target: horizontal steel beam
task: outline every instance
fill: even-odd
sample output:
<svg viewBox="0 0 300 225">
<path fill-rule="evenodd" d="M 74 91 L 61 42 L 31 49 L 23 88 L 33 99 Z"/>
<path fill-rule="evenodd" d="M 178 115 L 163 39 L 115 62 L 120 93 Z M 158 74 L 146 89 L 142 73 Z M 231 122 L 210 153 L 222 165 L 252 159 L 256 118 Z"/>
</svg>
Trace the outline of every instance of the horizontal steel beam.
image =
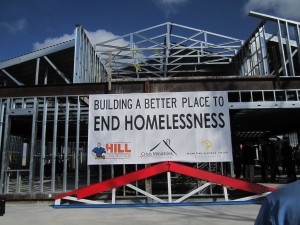
<svg viewBox="0 0 300 225">
<path fill-rule="evenodd" d="M 299 25 L 300 23 L 296 21 L 284 19 L 282 18 L 269 15 L 265 14 L 252 11 L 250 11 L 249 14 L 249 16 L 251 16 L 259 18 L 265 20 L 270 20 L 275 22 L 279 21 L 282 22 L 286 22 L 290 24 Z"/>
<path fill-rule="evenodd" d="M 288 89 L 298 89 L 300 86 L 300 77 L 288 77 L 277 80 L 275 76 L 214 76 L 210 77 L 183 77 L 135 79 L 116 79 L 112 81 L 112 86 L 111 91 L 108 91 L 108 83 L 76 84 L 69 84 L 53 86 L 18 86 L 8 87 L 6 86 L 0 87 L 0 97 L 23 97 L 46 96 L 64 96 L 97 94 L 120 93 L 133 93 L 156 92 L 173 92 L 196 91 L 219 91 L 242 90 L 265 90 Z"/>
</svg>

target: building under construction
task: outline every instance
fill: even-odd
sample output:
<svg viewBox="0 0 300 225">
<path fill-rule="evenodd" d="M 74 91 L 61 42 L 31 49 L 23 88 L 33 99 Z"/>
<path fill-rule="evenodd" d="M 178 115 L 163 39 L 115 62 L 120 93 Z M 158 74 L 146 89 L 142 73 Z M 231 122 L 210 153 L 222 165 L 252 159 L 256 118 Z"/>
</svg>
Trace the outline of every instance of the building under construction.
<svg viewBox="0 0 300 225">
<path fill-rule="evenodd" d="M 169 22 L 141 30 L 104 42 L 92 44 L 82 26 L 76 26 L 75 39 L 7 60 L 0 63 L 0 140 L 1 164 L 0 193 L 11 199 L 47 199 L 58 193 L 62 193 L 147 167 L 143 164 L 127 165 L 87 165 L 87 156 L 89 105 L 89 96 L 93 94 L 155 93 L 174 92 L 226 91 L 229 105 L 232 146 L 241 140 L 256 141 L 265 136 L 289 139 L 292 145 L 297 146 L 300 120 L 300 22 L 293 21 L 254 12 L 249 15 L 261 20 L 255 31 L 250 35 L 247 41 L 203 30 Z M 136 181 L 136 186 L 155 194 L 165 195 L 168 186 L 160 185 L 162 177 L 154 177 L 152 181 Z M 209 163 L 197 162 L 193 166 L 227 175 L 233 175 L 232 163 Z M 185 191 L 201 185 L 199 180 L 182 178 L 173 188 L 174 193 L 181 195 Z M 120 197 L 139 197 L 138 193 L 124 187 L 117 190 L 116 195 Z M 208 192 L 213 195 L 213 187 Z"/>
</svg>

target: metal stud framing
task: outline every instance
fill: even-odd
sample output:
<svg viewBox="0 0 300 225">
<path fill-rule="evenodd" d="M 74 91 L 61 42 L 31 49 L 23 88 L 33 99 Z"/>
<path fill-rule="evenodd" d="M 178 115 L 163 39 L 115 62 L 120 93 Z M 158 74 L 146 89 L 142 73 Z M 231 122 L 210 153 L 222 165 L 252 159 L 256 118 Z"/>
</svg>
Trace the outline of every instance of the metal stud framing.
<svg viewBox="0 0 300 225">
<path fill-rule="evenodd" d="M 110 40 L 92 45 L 85 31 L 81 26 L 77 26 L 74 40 L 0 63 L 0 77 L 5 80 L 2 85 L 54 85 L 53 76 L 70 85 L 78 83 L 112 82 L 120 78 L 137 78 L 152 77 L 166 79 L 170 77 L 195 75 L 204 76 L 216 67 L 225 65 L 232 68 L 234 75 L 246 76 L 265 75 L 295 76 L 299 76 L 300 54 L 300 23 L 262 14 L 251 12 L 250 15 L 258 17 L 264 20 L 246 43 L 238 39 L 210 32 L 173 23 L 165 23 L 135 32 Z M 92 166 L 82 165 L 78 155 L 87 153 L 86 144 L 87 135 L 83 129 L 88 120 L 88 96 L 38 96 L 26 98 L 6 98 L 0 99 L 0 149 L 2 158 L 1 162 L 0 193 L 4 193 L 16 191 L 23 193 L 48 193 L 65 192 L 84 185 L 100 181 L 109 176 L 114 177 L 118 175 L 118 167 Z M 26 142 L 30 150 L 29 159 L 24 171 L 9 168 L 9 160 L 8 150 L 11 143 L 8 141 L 11 135 L 10 125 L 11 117 L 23 117 L 30 117 L 31 132 L 29 132 Z M 250 100 L 246 102 L 241 101 L 242 90 L 236 93 L 239 97 L 239 101 L 230 101 L 230 109 L 253 108 L 300 108 L 299 90 L 272 90 L 275 100 L 266 100 L 263 92 L 261 101 L 254 101 L 253 91 L 250 91 Z M 64 65 L 57 65 L 50 54 L 70 49 L 74 47 L 74 59 L 72 63 L 73 74 L 65 73 L 62 69 Z M 15 74 L 10 68 L 29 61 L 33 62 L 32 80 L 27 80 L 19 74 Z M 275 45 L 278 52 L 280 64 L 278 69 L 269 64 L 270 51 L 268 45 Z M 45 159 L 51 160 L 51 180 L 45 176 Z M 62 181 L 57 174 L 57 156 L 62 158 Z M 167 194 L 171 203 L 171 174 L 167 174 L 168 184 Z M 268 33 L 267 23 L 275 23 L 276 30 L 272 33 Z M 81 166 L 86 168 L 87 178 L 81 178 L 80 173 Z M 285 92 L 283 100 L 276 99 L 276 91 Z M 136 187 L 145 185 L 146 189 L 151 189 L 152 181 L 143 184 L 136 183 Z M 133 169 L 124 165 L 121 172 L 125 173 Z M 291 92 L 296 99 L 289 100 Z M 126 190 L 124 186 L 122 196 L 126 196 Z M 112 195 L 118 195 L 118 191 L 113 190 Z M 17 179 L 9 176 L 17 173 Z M 135 165 L 135 171 L 139 166 Z M 135 189 L 137 195 L 139 189 Z"/>
<path fill-rule="evenodd" d="M 120 172 L 117 167 L 89 166 L 80 164 L 79 160 L 79 156 L 82 151 L 86 155 L 86 131 L 81 125 L 88 122 L 88 115 L 87 96 L 48 96 L 46 97 L 18 98 L 6 98 L 0 99 L 1 107 L 1 120 L 0 133 L 4 134 L 1 140 L 0 145 L 2 152 L 1 185 L 1 192 L 4 193 L 16 191 L 22 193 L 51 193 L 64 192 L 109 178 L 119 176 Z M 259 91 L 249 91 L 251 98 L 245 101 L 242 96 L 248 91 L 233 91 L 229 92 L 229 104 L 231 109 L 274 108 L 300 108 L 300 90 L 297 89 L 293 90 L 269 90 L 261 91 L 261 100 L 255 99 L 255 93 Z M 20 117 L 29 115 L 32 120 L 32 131 L 28 135 L 26 143 L 29 143 L 30 154 L 28 156 L 28 164 L 21 170 L 8 168 L 8 149 L 10 133 L 10 123 L 11 117 Z M 62 185 L 60 178 L 56 173 L 56 166 L 58 162 L 56 156 L 61 156 L 63 160 Z M 51 180 L 44 175 L 46 159 L 51 159 Z M 132 165 L 128 167 L 123 166 L 121 174 L 124 174 L 130 171 L 138 169 L 137 165 Z M 166 174 L 169 184 L 166 194 L 172 192 L 172 178 L 170 174 Z M 224 173 L 223 165 L 217 165 L 213 169 L 211 164 L 209 164 L 210 171 L 215 170 Z M 79 172 L 82 167 L 86 168 L 88 177 L 81 178 Z M 265 97 L 266 94 L 270 95 L 272 91 L 274 97 L 270 100 Z M 125 197 L 128 195 L 124 187 L 121 196 Z M 147 184 L 136 183 L 135 187 L 142 186 L 147 187 Z M 17 179 L 10 177 L 9 174 L 17 175 Z M 47 135 L 50 131 L 51 135 Z M 209 194 L 213 194 L 212 190 Z M 134 195 L 138 195 L 137 191 Z"/>
<path fill-rule="evenodd" d="M 260 27 L 264 30 L 265 38 L 264 38 L 267 44 L 271 42 L 278 43 L 278 47 L 280 60 L 280 64 L 279 73 L 283 76 L 300 76 L 300 71 L 296 69 L 296 63 L 298 68 L 300 64 L 299 55 L 300 38 L 299 37 L 299 27 L 300 23 L 295 21 L 285 19 L 264 14 L 251 11 L 249 15 L 263 19 L 266 22 Z M 274 26 L 275 24 L 276 30 L 270 32 L 272 33 L 268 33 L 267 25 Z M 270 71 L 270 74 L 276 74 L 276 69 L 278 68 L 273 68 L 273 71 Z M 296 61 L 296 55 L 299 58 Z M 270 55 L 275 53 L 269 52 Z M 266 50 L 268 51 L 266 44 Z"/>
<path fill-rule="evenodd" d="M 144 76 L 165 77 L 169 77 L 184 73 L 188 76 L 189 73 L 197 73 L 201 74 L 207 72 L 205 65 L 222 65 L 231 63 L 231 59 L 242 45 L 243 41 L 238 39 L 173 23 L 168 22 L 162 24 L 138 31 L 110 40 L 95 44 L 96 50 L 100 56 L 108 72 L 110 62 L 112 66 L 112 78 L 136 77 L 137 78 Z M 112 54 L 111 62 L 109 55 Z"/>
<path fill-rule="evenodd" d="M 91 43 L 85 31 L 81 26 L 77 26 L 75 32 L 75 49 L 74 64 L 73 83 L 88 83 L 103 82 L 107 81 L 107 74 L 103 66 L 100 61 L 100 59 L 96 53 L 94 48 Z"/>
</svg>

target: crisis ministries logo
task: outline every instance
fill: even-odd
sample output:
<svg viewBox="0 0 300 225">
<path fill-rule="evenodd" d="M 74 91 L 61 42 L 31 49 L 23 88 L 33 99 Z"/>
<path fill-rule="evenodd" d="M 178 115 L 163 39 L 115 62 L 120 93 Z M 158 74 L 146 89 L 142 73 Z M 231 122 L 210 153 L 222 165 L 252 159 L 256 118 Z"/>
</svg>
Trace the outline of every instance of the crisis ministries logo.
<svg viewBox="0 0 300 225">
<path fill-rule="evenodd" d="M 105 144 L 105 148 L 103 147 L 101 147 L 101 143 L 98 143 L 97 147 L 95 147 L 92 151 L 92 153 L 96 160 L 97 159 L 101 160 L 108 159 L 124 159 L 131 158 L 131 155 L 132 151 L 130 146 L 130 142 L 110 142 L 112 143 L 107 143 Z"/>
<path fill-rule="evenodd" d="M 145 158 L 153 158 L 168 159 L 174 157 L 172 156 L 177 156 L 177 154 L 171 146 L 170 141 L 171 143 L 170 139 L 166 139 L 159 142 L 147 152 L 141 152 L 140 157 Z"/>
</svg>

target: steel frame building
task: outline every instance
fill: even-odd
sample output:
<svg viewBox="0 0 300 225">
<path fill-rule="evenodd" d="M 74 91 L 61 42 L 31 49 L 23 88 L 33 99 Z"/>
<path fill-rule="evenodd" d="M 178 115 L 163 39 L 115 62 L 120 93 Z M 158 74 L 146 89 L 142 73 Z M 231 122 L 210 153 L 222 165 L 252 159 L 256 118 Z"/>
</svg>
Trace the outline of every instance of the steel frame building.
<svg viewBox="0 0 300 225">
<path fill-rule="evenodd" d="M 1 161 L 0 193 L 16 198 L 21 196 L 47 198 L 56 193 L 64 192 L 145 167 L 145 165 L 101 166 L 90 166 L 86 164 L 89 94 L 131 93 L 177 91 L 212 91 L 223 90 L 227 91 L 231 109 L 235 117 L 231 119 L 234 131 L 245 138 L 256 136 L 264 132 L 290 133 L 290 139 L 294 144 L 298 144 L 297 131 L 297 117 L 300 107 L 300 23 L 251 11 L 249 15 L 263 19 L 248 40 L 244 41 L 230 37 L 169 22 L 135 32 L 110 40 L 92 45 L 84 29 L 80 26 L 76 27 L 74 39 L 15 58 L 0 62 L 0 139 Z M 259 109 L 263 112 L 271 113 L 279 118 L 284 113 L 290 113 L 291 121 L 284 121 L 290 124 L 283 130 L 272 128 L 272 122 L 254 127 L 250 121 L 239 119 L 253 116 L 252 109 Z M 203 167 L 226 174 L 226 165 L 222 163 L 197 163 L 196 167 Z M 145 184 L 136 182 L 136 186 L 156 192 L 148 180 Z M 120 196 L 136 196 L 137 193 L 128 193 L 125 187 L 120 192 Z M 191 189 L 200 185 L 200 180 L 193 180 Z M 242 128 L 237 125 L 242 122 L 246 125 Z M 212 188 L 208 193 L 213 194 Z M 61 175 L 56 172 L 62 170 Z"/>
</svg>

